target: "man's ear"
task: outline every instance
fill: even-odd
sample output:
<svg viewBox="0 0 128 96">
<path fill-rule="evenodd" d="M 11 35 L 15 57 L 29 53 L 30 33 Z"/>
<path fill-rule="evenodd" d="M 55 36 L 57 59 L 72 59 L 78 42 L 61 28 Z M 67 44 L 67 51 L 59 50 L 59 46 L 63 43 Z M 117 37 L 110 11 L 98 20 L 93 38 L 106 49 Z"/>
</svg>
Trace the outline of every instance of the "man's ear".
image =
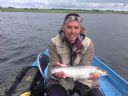
<svg viewBox="0 0 128 96">
<path fill-rule="evenodd" d="M 81 24 L 81 33 L 84 33 L 86 36 L 86 30 Z"/>
<path fill-rule="evenodd" d="M 64 23 L 60 28 L 59 32 L 63 32 L 64 28 Z"/>
</svg>

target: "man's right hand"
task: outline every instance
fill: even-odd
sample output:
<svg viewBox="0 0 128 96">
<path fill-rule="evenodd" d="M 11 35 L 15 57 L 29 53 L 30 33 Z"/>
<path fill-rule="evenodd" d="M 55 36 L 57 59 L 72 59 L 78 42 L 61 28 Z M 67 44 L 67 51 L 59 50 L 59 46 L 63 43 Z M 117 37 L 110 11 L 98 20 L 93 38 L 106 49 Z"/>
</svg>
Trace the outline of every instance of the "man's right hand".
<svg viewBox="0 0 128 96">
<path fill-rule="evenodd" d="M 52 75 L 59 78 L 66 78 L 66 74 L 62 71 L 61 72 L 57 72 L 53 74 Z M 61 62 L 56 62 L 56 66 L 61 67 L 66 67 L 68 65 L 64 64 L 60 63 Z"/>
<path fill-rule="evenodd" d="M 62 71 L 61 72 L 57 72 L 53 74 L 52 75 L 59 78 L 66 78 L 66 74 Z"/>
<path fill-rule="evenodd" d="M 59 62 L 56 62 L 56 66 L 61 67 L 67 67 L 67 65 Z"/>
</svg>

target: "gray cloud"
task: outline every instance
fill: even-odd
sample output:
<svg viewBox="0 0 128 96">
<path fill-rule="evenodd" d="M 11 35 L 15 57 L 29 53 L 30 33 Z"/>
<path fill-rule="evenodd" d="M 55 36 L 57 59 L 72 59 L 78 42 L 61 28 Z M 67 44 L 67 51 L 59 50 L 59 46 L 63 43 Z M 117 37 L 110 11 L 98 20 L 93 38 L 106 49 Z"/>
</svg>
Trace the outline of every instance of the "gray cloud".
<svg viewBox="0 0 128 96">
<path fill-rule="evenodd" d="M 0 0 L 0 6 L 7 7 L 18 7 L 18 8 L 20 7 L 25 8 L 23 7 L 32 8 L 71 8 L 86 9 L 90 8 L 92 9 L 99 8 L 106 9 L 104 8 L 121 9 L 122 7 L 122 10 L 126 10 L 127 9 L 128 11 L 128 0 Z"/>
<path fill-rule="evenodd" d="M 82 2 L 95 3 L 128 3 L 128 0 L 76 0 Z"/>
</svg>

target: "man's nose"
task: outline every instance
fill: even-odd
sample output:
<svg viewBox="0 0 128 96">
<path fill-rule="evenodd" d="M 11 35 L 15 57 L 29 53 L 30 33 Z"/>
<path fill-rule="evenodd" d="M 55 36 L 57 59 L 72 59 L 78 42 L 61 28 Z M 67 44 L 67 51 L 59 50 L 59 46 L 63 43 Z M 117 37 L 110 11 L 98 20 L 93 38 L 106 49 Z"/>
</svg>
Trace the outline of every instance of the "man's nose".
<svg viewBox="0 0 128 96">
<path fill-rule="evenodd" d="M 75 29 L 73 27 L 71 31 L 73 34 L 75 31 Z"/>
</svg>

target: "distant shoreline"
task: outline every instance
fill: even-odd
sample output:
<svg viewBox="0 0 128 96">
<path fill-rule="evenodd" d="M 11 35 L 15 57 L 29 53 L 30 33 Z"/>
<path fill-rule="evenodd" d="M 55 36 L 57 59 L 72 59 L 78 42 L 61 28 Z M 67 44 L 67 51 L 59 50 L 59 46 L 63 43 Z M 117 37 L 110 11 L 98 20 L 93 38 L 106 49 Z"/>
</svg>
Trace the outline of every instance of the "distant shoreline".
<svg viewBox="0 0 128 96">
<path fill-rule="evenodd" d="M 128 11 L 120 11 L 106 10 L 88 10 L 74 9 L 45 9 L 31 8 L 16 8 L 10 7 L 8 8 L 0 8 L 0 12 L 36 12 L 51 13 L 67 13 L 71 12 L 82 13 L 104 13 L 119 14 L 128 14 Z"/>
</svg>

